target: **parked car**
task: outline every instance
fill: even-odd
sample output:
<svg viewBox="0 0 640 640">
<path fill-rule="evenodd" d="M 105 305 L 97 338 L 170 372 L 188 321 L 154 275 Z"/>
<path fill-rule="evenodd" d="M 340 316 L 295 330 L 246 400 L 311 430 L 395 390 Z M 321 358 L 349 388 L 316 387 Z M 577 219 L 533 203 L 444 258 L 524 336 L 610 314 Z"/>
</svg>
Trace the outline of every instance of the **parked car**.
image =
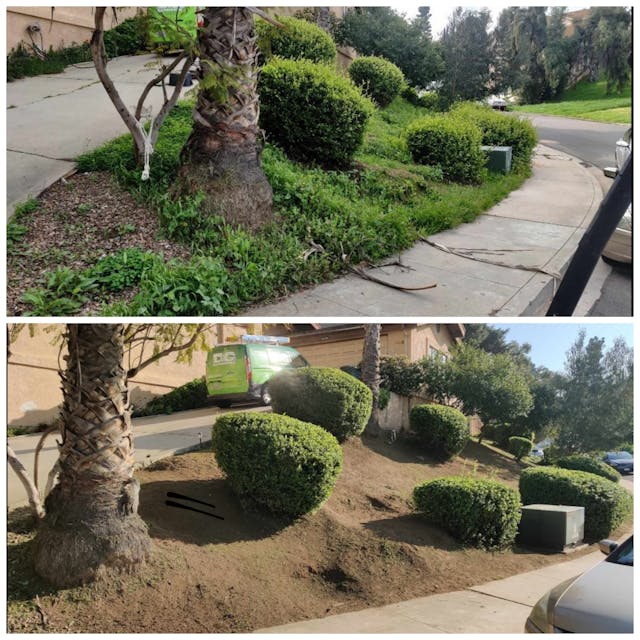
<svg viewBox="0 0 640 640">
<path fill-rule="evenodd" d="M 526 622 L 525 629 L 526 633 L 633 633 L 633 535 L 620 545 L 608 540 L 600 541 L 600 548 L 603 553 L 608 554 L 605 560 L 580 576 L 565 581 L 555 587 L 541 598 L 533 608 Z"/>
<path fill-rule="evenodd" d="M 235 344 L 216 346 L 208 352 L 206 367 L 206 382 L 209 398 L 220 407 L 228 407 L 235 402 L 258 401 L 265 405 L 270 405 L 271 401 L 268 385 L 268 381 L 274 374 L 283 369 L 310 366 L 305 358 L 296 350 L 290 347 L 273 344 L 251 343 L 253 344 Z"/>
<path fill-rule="evenodd" d="M 621 473 L 632 474 L 634 470 L 634 463 L 632 454 L 626 451 L 616 451 L 614 452 L 607 452 L 603 457 L 604 462 L 605 462 Z"/>
<path fill-rule="evenodd" d="M 630 206 L 619 223 L 612 236 L 605 248 L 602 255 L 607 260 L 628 264 L 632 262 L 632 207 Z M 603 168 L 604 173 L 607 177 L 615 178 L 619 172 L 627 158 L 632 153 L 632 128 L 629 128 L 625 133 L 621 139 L 616 142 L 615 153 L 615 166 Z"/>
<path fill-rule="evenodd" d="M 506 100 L 500 97 L 496 96 L 490 96 L 487 101 L 492 108 L 497 110 L 504 111 L 507 109 L 507 104 Z"/>
</svg>

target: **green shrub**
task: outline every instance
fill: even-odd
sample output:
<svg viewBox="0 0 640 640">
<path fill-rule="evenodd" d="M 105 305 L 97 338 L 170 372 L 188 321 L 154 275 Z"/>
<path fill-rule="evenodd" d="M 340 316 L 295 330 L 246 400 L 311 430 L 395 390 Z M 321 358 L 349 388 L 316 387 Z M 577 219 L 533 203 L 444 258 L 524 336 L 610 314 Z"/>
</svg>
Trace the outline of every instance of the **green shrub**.
<svg viewBox="0 0 640 640">
<path fill-rule="evenodd" d="M 461 452 L 467 443 L 470 436 L 468 424 L 465 416 L 458 410 L 452 407 L 434 404 L 426 404 L 413 407 L 410 413 L 410 427 L 417 435 L 418 439 L 427 452 L 432 453 L 439 457 L 450 458 Z"/>
<path fill-rule="evenodd" d="M 524 457 L 530 454 L 533 444 L 529 438 L 518 436 L 511 436 L 508 440 L 508 449 L 515 457 L 518 462 Z"/>
<path fill-rule="evenodd" d="M 417 509 L 425 515 L 430 522 L 445 529 L 461 543 L 486 549 L 502 549 L 513 545 L 521 516 L 521 505 L 517 491 L 492 480 L 457 477 L 447 477 L 429 481 L 415 487 L 413 497 Z"/>
<path fill-rule="evenodd" d="M 401 96 L 411 104 L 418 107 L 423 107 L 433 111 L 439 110 L 441 100 L 439 96 L 436 92 L 428 91 L 422 91 L 419 93 L 413 86 L 405 85 L 401 92 Z"/>
<path fill-rule="evenodd" d="M 462 119 L 441 115 L 422 118 L 409 125 L 406 132 L 408 148 L 414 161 L 420 164 L 441 166 L 445 180 L 464 183 L 477 183 L 481 181 L 485 159 L 480 148 L 482 139 L 480 129 L 473 124 Z"/>
<path fill-rule="evenodd" d="M 366 385 L 352 376 L 338 369 L 328 368 L 305 367 L 299 369 L 280 372 L 270 379 L 269 387 L 271 394 L 273 411 L 321 426 L 331 433 L 341 442 L 353 436 L 359 435 L 365 428 L 372 409 L 372 392 Z"/>
<path fill-rule="evenodd" d="M 298 61 L 274 59 L 262 69 L 259 84 L 261 103 L 261 126 L 266 130 L 268 138 L 282 147 L 291 158 L 305 162 L 313 162 L 327 166 L 343 166 L 348 164 L 362 142 L 366 125 L 374 109 L 373 105 L 349 79 L 341 77 L 330 67 L 303 60 Z"/>
<path fill-rule="evenodd" d="M 519 486 L 523 504 L 544 504 L 581 506 L 585 508 L 585 540 L 591 542 L 605 538 L 622 523 L 632 510 L 632 499 L 629 493 L 620 486 L 606 479 L 588 472 L 549 467 L 535 467 L 524 470 L 521 474 Z"/>
<path fill-rule="evenodd" d="M 558 467 L 566 469 L 584 471 L 598 475 L 614 482 L 619 482 L 621 477 L 620 473 L 616 470 L 602 461 L 585 454 L 574 454 L 559 458 L 555 463 Z"/>
<path fill-rule="evenodd" d="M 154 268 L 162 262 L 162 256 L 133 247 L 123 249 L 115 254 L 104 257 L 86 271 L 86 275 L 94 280 L 103 291 L 112 292 L 118 292 L 131 287 L 139 283 L 145 272 Z"/>
<path fill-rule="evenodd" d="M 297 517 L 316 509 L 331 495 L 342 466 L 342 451 L 336 439 L 321 427 L 281 415 L 249 412 L 224 415 L 217 420 L 212 431 L 212 446 L 218 465 L 226 475 L 233 489 L 244 503 L 263 507 L 274 513 Z"/>
<path fill-rule="evenodd" d="M 415 394 L 424 384 L 423 371 L 419 362 L 414 362 L 410 360 L 405 356 L 385 356 L 380 358 L 380 370 L 381 386 L 399 395 L 409 397 Z"/>
<path fill-rule="evenodd" d="M 267 59 L 274 57 L 296 60 L 305 59 L 315 62 L 331 64 L 335 63 L 337 55 L 336 45 L 330 35 L 320 27 L 305 20 L 292 17 L 278 17 L 277 20 L 284 25 L 284 28 L 273 25 L 263 20 L 256 20 L 256 28 L 260 50 Z"/>
<path fill-rule="evenodd" d="M 632 454 L 633 456 L 633 448 L 634 446 L 632 442 L 626 442 L 616 447 L 617 452 L 618 451 L 626 451 Z"/>
<path fill-rule="evenodd" d="M 383 58 L 372 56 L 364 56 L 355 59 L 348 68 L 349 76 L 356 85 L 360 86 L 365 94 L 372 98 L 378 106 L 384 107 L 391 103 L 395 97 L 399 95 L 404 82 L 403 72 L 394 64 Z"/>
<path fill-rule="evenodd" d="M 132 55 L 146 48 L 147 28 L 147 17 L 143 15 L 139 15 L 134 17 L 126 19 L 114 28 L 105 32 L 104 36 L 105 50 L 109 59 L 119 56 Z"/>
<path fill-rule="evenodd" d="M 177 411 L 182 411 L 204 407 L 207 403 L 208 393 L 204 378 L 198 378 L 172 390 L 166 394 L 154 398 L 143 407 L 134 411 L 133 416 L 137 417 L 164 414 L 170 414 Z"/>
<path fill-rule="evenodd" d="M 450 111 L 453 116 L 475 124 L 482 131 L 482 144 L 493 146 L 508 146 L 512 147 L 514 163 L 529 164 L 532 152 L 537 142 L 537 132 L 529 120 L 506 115 L 498 112 L 486 106 L 466 102 L 454 105 Z"/>
</svg>

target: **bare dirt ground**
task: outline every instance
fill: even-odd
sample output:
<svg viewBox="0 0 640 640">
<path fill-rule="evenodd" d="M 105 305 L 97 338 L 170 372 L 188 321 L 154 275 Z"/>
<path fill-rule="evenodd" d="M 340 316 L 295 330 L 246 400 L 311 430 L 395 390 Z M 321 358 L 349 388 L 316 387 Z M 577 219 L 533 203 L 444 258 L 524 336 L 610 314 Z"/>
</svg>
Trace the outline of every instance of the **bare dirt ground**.
<svg viewBox="0 0 640 640">
<path fill-rule="evenodd" d="M 420 481 L 449 474 L 471 474 L 498 479 L 515 488 L 521 467 L 513 461 L 472 441 L 454 461 L 440 464 L 418 455 L 410 445 L 399 441 L 390 446 L 381 440 L 357 439 L 344 445 L 344 468 L 333 495 L 320 510 L 293 523 L 285 523 L 265 514 L 244 512 L 215 463 L 213 454 L 205 451 L 168 458 L 137 474 L 142 484 L 140 513 L 148 525 L 155 547 L 152 559 L 138 575 L 112 578 L 93 585 L 71 589 L 51 590 L 34 575 L 29 565 L 29 545 L 33 535 L 24 512 L 10 514 L 8 544 L 8 632 L 144 632 L 242 632 L 460 589 L 564 560 L 565 556 L 532 552 L 519 547 L 497 553 L 463 548 L 444 532 L 425 523 L 411 510 L 410 490 Z M 165 506 L 167 490 L 212 503 L 224 520 Z"/>
</svg>

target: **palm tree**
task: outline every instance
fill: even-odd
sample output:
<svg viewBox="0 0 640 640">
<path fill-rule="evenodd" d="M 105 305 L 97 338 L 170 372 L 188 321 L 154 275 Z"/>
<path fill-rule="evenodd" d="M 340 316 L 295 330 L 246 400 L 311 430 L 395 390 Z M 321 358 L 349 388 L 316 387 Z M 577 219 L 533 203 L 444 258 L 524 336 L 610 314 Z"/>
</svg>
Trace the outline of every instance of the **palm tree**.
<svg viewBox="0 0 640 640">
<path fill-rule="evenodd" d="M 139 484 L 133 477 L 133 442 L 126 372 L 123 367 L 124 327 L 120 324 L 69 324 L 66 333 L 68 349 L 65 373 L 61 372 L 63 399 L 61 414 L 61 441 L 59 445 L 59 481 L 45 501 L 46 514 L 40 525 L 34 543 L 34 565 L 37 573 L 55 586 L 69 586 L 88 582 L 109 570 L 130 572 L 143 564 L 150 551 L 151 545 L 146 526 L 137 513 Z"/>
<path fill-rule="evenodd" d="M 380 388 L 380 342 L 381 324 L 367 324 L 365 328 L 362 367 L 362 380 L 371 390 L 373 395 L 372 410 L 368 423 L 366 427 L 366 432 L 371 435 L 378 435 L 379 428 L 378 415 L 378 408 Z"/>
<path fill-rule="evenodd" d="M 197 104 L 194 110 L 194 122 L 191 134 L 181 152 L 181 166 L 175 190 L 178 195 L 203 193 L 202 211 L 206 215 L 221 215 L 231 224 L 241 224 L 249 228 L 256 228 L 272 218 L 272 190 L 261 167 L 261 131 L 258 125 L 259 105 L 257 90 L 258 69 L 257 65 L 258 49 L 253 19 L 255 9 L 239 7 L 206 7 L 202 12 L 203 24 L 199 31 L 198 45 L 203 75 Z"/>
</svg>

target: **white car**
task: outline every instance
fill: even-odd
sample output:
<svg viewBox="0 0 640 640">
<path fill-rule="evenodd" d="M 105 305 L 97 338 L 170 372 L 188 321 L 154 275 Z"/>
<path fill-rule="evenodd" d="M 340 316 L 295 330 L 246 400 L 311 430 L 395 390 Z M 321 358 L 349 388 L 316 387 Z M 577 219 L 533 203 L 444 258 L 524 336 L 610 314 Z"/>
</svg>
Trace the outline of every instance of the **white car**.
<svg viewBox="0 0 640 640">
<path fill-rule="evenodd" d="M 580 576 L 568 580 L 558 585 L 541 598 L 534 607 L 526 622 L 525 629 L 526 633 L 633 633 L 633 535 L 619 546 L 614 542 L 606 540 L 600 542 L 600 548 L 603 553 L 609 554 L 605 560 Z"/>
<path fill-rule="evenodd" d="M 630 206 L 624 214 L 618 225 L 602 253 L 604 258 L 611 261 L 630 264 L 632 261 L 632 207 Z M 632 150 L 632 130 L 630 127 L 621 139 L 616 142 L 615 157 L 616 167 L 605 167 L 603 171 L 607 177 L 615 178 Z"/>
</svg>

